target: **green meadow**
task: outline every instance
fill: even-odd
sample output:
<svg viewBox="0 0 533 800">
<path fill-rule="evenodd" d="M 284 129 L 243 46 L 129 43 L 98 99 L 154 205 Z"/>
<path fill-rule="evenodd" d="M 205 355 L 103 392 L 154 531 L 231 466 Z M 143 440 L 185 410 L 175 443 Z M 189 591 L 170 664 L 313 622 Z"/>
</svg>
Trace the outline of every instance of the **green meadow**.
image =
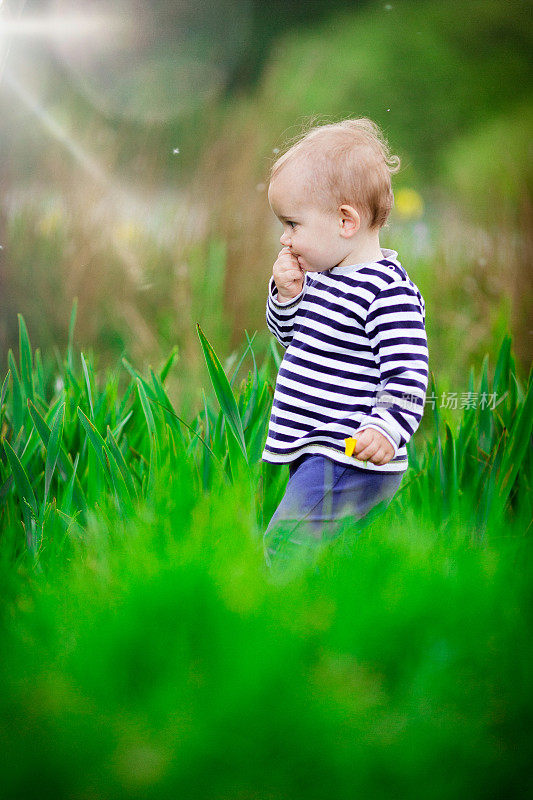
<svg viewBox="0 0 533 800">
<path fill-rule="evenodd" d="M 450 423 L 442 418 L 437 402 L 430 412 L 432 430 L 424 441 L 410 442 L 410 467 L 392 504 L 340 529 L 337 537 L 300 556 L 285 552 L 267 569 L 260 534 L 282 493 L 288 474 L 259 461 L 279 355 L 274 343 L 259 364 L 251 336 L 227 372 L 199 326 L 197 334 L 210 384 L 197 415 L 187 420 L 166 394 L 165 382 L 178 365 L 174 351 L 160 368 L 144 375 L 126 360 L 104 375 L 74 345 L 75 305 L 68 347 L 53 375 L 45 372 L 40 350 L 33 351 L 23 317 L 19 317 L 20 359 L 9 353 L 9 370 L 2 383 L 0 482 L 2 602 L 1 719 L 3 791 L 11 797 L 128 797 L 293 798 L 519 796 L 532 783 L 529 766 L 533 696 L 530 677 L 532 604 L 533 371 L 526 382 L 517 373 L 509 336 L 503 340 L 495 366 L 485 359 L 480 373 L 470 372 L 470 390 L 488 400 L 463 409 Z"/>
<path fill-rule="evenodd" d="M 533 710 L 533 386 L 530 276 L 532 212 L 530 13 L 519 0 L 357 2 L 220 0 L 217 14 L 199 0 L 137 4 L 140 34 L 110 24 L 131 3 L 97 4 L 113 39 L 91 40 L 91 18 L 82 17 L 74 48 L 61 47 L 64 28 L 39 35 L 38 2 L 0 4 L 0 144 L 6 154 L 0 173 L 0 797 L 65 800 L 314 800 L 446 800 L 532 796 Z M 284 542 L 270 567 L 265 558 L 262 535 L 285 490 L 289 468 L 261 462 L 276 377 L 284 353 L 265 325 L 266 290 L 282 232 L 268 207 L 267 186 L 271 161 L 304 124 L 364 116 L 377 121 L 403 164 L 393 179 L 395 203 L 380 246 L 394 249 L 425 300 L 430 376 L 423 419 L 408 446 L 409 468 L 391 504 L 339 526 L 336 537 L 296 553 Z M 54 4 L 74 28 L 82 3 Z"/>
</svg>

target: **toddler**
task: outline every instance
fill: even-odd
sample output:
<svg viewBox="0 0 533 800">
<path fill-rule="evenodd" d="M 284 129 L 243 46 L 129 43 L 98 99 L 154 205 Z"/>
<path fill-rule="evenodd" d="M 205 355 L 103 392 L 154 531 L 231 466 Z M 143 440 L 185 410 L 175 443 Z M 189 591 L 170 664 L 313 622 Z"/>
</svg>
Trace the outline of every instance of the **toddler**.
<svg viewBox="0 0 533 800">
<path fill-rule="evenodd" d="M 378 503 L 388 504 L 397 490 L 408 466 L 406 445 L 422 419 L 428 380 L 428 357 L 424 300 L 398 259 L 397 251 L 380 248 L 379 232 L 386 222 L 393 204 L 390 174 L 399 171 L 399 158 L 392 156 L 380 128 L 366 117 L 312 128 L 273 164 L 267 199 L 283 227 L 280 250 L 270 280 L 266 312 L 267 326 L 286 350 L 278 373 L 263 460 L 272 463 L 288 463 L 290 476 L 285 493 L 263 537 L 267 564 L 289 544 L 298 546 L 335 533 L 337 519 L 359 519 Z"/>
</svg>

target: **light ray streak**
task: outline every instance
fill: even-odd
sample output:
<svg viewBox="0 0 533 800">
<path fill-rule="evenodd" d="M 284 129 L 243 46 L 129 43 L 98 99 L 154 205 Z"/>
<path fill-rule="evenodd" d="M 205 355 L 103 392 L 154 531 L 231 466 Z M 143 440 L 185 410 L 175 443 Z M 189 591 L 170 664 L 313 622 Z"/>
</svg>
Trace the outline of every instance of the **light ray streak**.
<svg viewBox="0 0 533 800">
<path fill-rule="evenodd" d="M 35 115 L 46 131 L 65 147 L 84 170 L 105 189 L 106 198 L 101 207 L 104 211 L 104 218 L 108 221 L 121 219 L 127 221 L 135 220 L 160 241 L 167 245 L 174 243 L 176 235 L 176 219 L 184 219 L 190 215 L 195 219 L 202 219 L 202 211 L 199 207 L 192 210 L 190 200 L 177 190 L 168 194 L 160 193 L 150 198 L 148 203 L 145 194 L 141 195 L 130 186 L 123 186 L 114 175 L 110 175 L 100 163 L 71 138 L 68 132 L 7 69 L 5 75 L 5 84 L 28 109 Z M 132 264 L 131 255 L 126 257 L 119 242 L 115 240 L 115 245 L 120 252 L 130 273 L 138 280 L 142 277 L 139 266 Z"/>
<path fill-rule="evenodd" d="M 95 158 L 89 155 L 73 140 L 64 127 L 60 125 L 57 121 L 37 100 L 7 69 L 4 78 L 6 84 L 17 96 L 22 102 L 39 120 L 45 129 L 56 139 L 63 144 L 81 166 L 95 179 L 108 185 L 109 180 L 104 170 Z"/>
<path fill-rule="evenodd" d="M 92 14 L 94 15 L 48 16 L 0 19 L 0 36 L 19 37 L 40 37 L 65 39 L 94 37 L 103 33 L 107 36 L 115 34 L 118 27 L 124 27 L 124 22 L 112 17 Z"/>
<path fill-rule="evenodd" d="M 0 81 L 1 81 L 7 59 L 9 54 L 11 43 L 11 39 L 5 39 L 3 42 L 0 36 L 0 46 L 4 48 L 4 53 L 0 52 Z M 22 15 L 26 1 L 27 0 L 20 0 L 18 12 L 19 16 Z M 0 14 L 1 16 L 7 9 L 7 4 L 5 7 L 2 0 L 0 0 Z M 0 27 L 4 19 L 0 16 Z"/>
</svg>

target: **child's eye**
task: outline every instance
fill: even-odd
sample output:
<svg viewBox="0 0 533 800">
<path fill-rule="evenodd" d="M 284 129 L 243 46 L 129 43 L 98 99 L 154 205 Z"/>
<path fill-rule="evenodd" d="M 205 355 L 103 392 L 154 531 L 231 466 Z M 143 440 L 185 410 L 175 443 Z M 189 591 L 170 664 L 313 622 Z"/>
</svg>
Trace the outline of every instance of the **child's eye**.
<svg viewBox="0 0 533 800">
<path fill-rule="evenodd" d="M 287 221 L 288 226 L 292 228 L 294 228 L 296 225 L 296 223 L 292 221 Z"/>
</svg>

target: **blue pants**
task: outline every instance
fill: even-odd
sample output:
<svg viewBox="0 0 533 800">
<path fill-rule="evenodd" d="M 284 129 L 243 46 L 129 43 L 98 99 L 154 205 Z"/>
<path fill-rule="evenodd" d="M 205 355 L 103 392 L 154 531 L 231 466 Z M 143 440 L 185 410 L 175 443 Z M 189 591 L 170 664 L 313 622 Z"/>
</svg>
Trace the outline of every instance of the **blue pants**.
<svg viewBox="0 0 533 800">
<path fill-rule="evenodd" d="M 405 472 L 377 472 L 364 467 L 343 465 L 321 455 L 305 454 L 289 465 L 290 476 L 285 493 L 263 536 L 266 564 L 271 567 L 272 559 L 281 555 L 283 560 L 290 558 L 291 554 L 336 535 L 339 520 L 356 520 L 363 517 L 379 503 L 386 507 L 398 489 Z"/>
</svg>

